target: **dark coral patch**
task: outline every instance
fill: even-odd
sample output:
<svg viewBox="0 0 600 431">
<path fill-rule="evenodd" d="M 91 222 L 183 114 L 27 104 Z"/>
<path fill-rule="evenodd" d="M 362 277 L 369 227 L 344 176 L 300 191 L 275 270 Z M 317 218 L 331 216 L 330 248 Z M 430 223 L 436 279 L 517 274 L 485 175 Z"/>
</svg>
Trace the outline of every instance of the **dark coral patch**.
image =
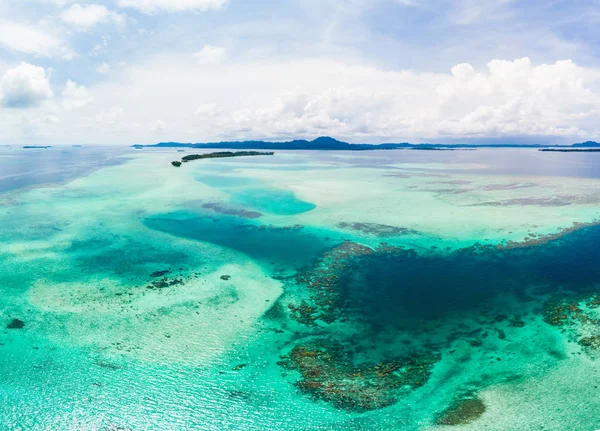
<svg viewBox="0 0 600 431">
<path fill-rule="evenodd" d="M 8 329 L 20 329 L 24 328 L 25 324 L 25 322 L 19 319 L 15 318 L 15 319 L 8 323 L 6 327 Z"/>
<path fill-rule="evenodd" d="M 357 231 L 367 235 L 382 237 L 407 236 L 410 235 L 417 235 L 420 233 L 412 229 L 407 228 L 374 223 L 356 222 L 351 223 L 345 222 L 340 222 L 337 227 L 349 230 Z"/>
<path fill-rule="evenodd" d="M 456 402 L 443 412 L 439 416 L 436 421 L 436 425 L 446 425 L 453 426 L 469 424 L 475 421 L 481 417 L 487 408 L 481 399 L 477 398 L 465 398 Z"/>
<path fill-rule="evenodd" d="M 407 391 L 413 390 L 425 384 L 429 379 L 433 366 L 439 359 L 438 355 L 399 358 L 374 364 L 358 363 L 351 352 L 338 342 L 325 339 L 306 342 L 295 346 L 288 355 L 282 357 L 279 365 L 286 369 L 299 372 L 300 378 L 295 383 L 300 390 L 318 400 L 325 401 L 340 409 L 356 412 L 364 412 L 380 409 L 395 404 L 400 396 Z"/>
</svg>

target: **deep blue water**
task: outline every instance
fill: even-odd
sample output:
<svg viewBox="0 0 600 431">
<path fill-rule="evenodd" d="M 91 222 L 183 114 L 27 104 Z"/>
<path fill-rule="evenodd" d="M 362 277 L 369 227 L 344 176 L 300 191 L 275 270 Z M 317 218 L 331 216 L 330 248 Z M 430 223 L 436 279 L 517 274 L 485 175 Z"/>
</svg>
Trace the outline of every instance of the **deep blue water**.
<svg viewBox="0 0 600 431">
<path fill-rule="evenodd" d="M 471 248 L 445 254 L 422 255 L 410 252 L 400 254 L 385 258 L 360 258 L 349 268 L 342 281 L 345 305 L 360 315 L 376 328 L 384 326 L 418 326 L 429 320 L 443 321 L 448 315 L 467 314 L 501 295 L 511 294 L 524 299 L 533 293 L 530 287 L 535 286 L 535 295 L 544 296 L 585 293 L 598 290 L 600 281 L 600 225 L 572 233 L 554 241 L 537 246 L 517 249 L 499 250 L 493 247 Z"/>
</svg>

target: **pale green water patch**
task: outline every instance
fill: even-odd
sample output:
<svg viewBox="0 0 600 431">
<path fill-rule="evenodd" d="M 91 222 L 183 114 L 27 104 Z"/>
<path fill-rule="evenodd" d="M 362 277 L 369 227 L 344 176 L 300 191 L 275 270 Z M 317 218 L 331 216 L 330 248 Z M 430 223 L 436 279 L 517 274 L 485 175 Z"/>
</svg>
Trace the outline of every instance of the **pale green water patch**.
<svg viewBox="0 0 600 431">
<path fill-rule="evenodd" d="M 249 206 L 258 210 L 278 215 L 295 215 L 311 211 L 316 208 L 316 205 L 298 199 L 292 191 L 262 188 L 260 189 L 251 189 L 242 191 L 234 194 L 234 200 L 242 204 Z"/>
<path fill-rule="evenodd" d="M 259 182 L 251 178 L 244 177 L 238 176 L 216 175 L 202 175 L 195 177 L 196 180 L 211 187 L 220 188 L 224 188 L 241 187 L 246 186 L 253 185 Z"/>
</svg>

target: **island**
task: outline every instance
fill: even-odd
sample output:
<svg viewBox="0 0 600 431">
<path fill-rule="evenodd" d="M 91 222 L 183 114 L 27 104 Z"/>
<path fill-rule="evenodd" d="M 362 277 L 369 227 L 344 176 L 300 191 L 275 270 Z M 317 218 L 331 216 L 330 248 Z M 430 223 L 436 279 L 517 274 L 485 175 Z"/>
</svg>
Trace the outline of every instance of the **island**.
<svg viewBox="0 0 600 431">
<path fill-rule="evenodd" d="M 577 148 L 600 148 L 600 143 L 593 141 L 585 141 L 587 142 L 573 144 L 572 147 Z"/>
<path fill-rule="evenodd" d="M 52 146 L 24 146 L 23 149 L 45 149 L 52 148 Z"/>
<path fill-rule="evenodd" d="M 222 158 L 242 157 L 253 156 L 270 156 L 276 153 L 272 152 L 246 151 L 240 151 L 236 152 L 218 152 L 203 154 L 199 154 L 189 155 L 182 158 L 181 162 L 177 161 L 170 162 L 175 167 L 180 167 L 182 163 L 186 163 L 195 160 L 203 159 Z"/>
<path fill-rule="evenodd" d="M 176 148 L 179 152 L 188 149 L 216 149 L 239 150 L 288 150 L 301 151 L 308 150 L 351 151 L 384 150 L 443 150 L 468 149 L 472 150 L 490 148 L 518 148 L 541 149 L 600 148 L 600 143 L 591 141 L 569 145 L 513 143 L 487 143 L 479 144 L 457 143 L 450 144 L 434 143 L 424 143 L 414 144 L 406 142 L 373 144 L 344 142 L 328 136 L 322 136 L 311 141 L 302 139 L 297 139 L 289 141 L 270 141 L 256 140 L 197 143 L 165 142 L 150 145 L 136 144 L 131 147 L 140 150 L 146 148 Z"/>
<path fill-rule="evenodd" d="M 585 153 L 596 152 L 600 152 L 600 148 L 575 149 L 553 148 L 543 148 L 545 149 L 541 149 L 538 151 L 547 152 L 554 152 L 573 153 Z"/>
</svg>

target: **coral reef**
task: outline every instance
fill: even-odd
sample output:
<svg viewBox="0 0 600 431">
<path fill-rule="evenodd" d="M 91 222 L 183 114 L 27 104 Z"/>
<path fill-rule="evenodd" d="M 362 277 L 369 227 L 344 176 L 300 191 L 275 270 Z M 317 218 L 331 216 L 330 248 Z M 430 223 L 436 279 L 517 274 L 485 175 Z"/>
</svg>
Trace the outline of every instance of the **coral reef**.
<svg viewBox="0 0 600 431">
<path fill-rule="evenodd" d="M 383 408 L 395 404 L 403 392 L 413 390 L 423 385 L 428 381 L 434 364 L 439 360 L 438 356 L 401 358 L 373 364 L 358 363 L 351 352 L 338 342 L 327 339 L 309 341 L 296 345 L 288 355 L 282 357 L 279 363 L 285 369 L 298 372 L 301 376 L 295 383 L 300 390 L 319 400 L 325 401 L 340 409 L 356 412 L 364 412 Z"/>
<path fill-rule="evenodd" d="M 259 212 L 242 209 L 233 208 L 219 203 L 208 203 L 202 205 L 202 208 L 209 209 L 221 214 L 237 216 L 242 218 L 251 219 L 256 219 L 261 217 L 263 215 Z"/>
<path fill-rule="evenodd" d="M 558 232 L 551 234 L 539 236 L 535 234 L 530 234 L 521 241 L 509 241 L 497 245 L 496 249 L 501 250 L 530 247 L 540 245 L 554 241 L 566 235 L 583 229 L 600 225 L 600 220 L 596 220 L 586 223 L 578 222 L 574 222 L 572 226 L 560 229 Z"/>
<path fill-rule="evenodd" d="M 367 235 L 371 235 L 381 237 L 405 236 L 410 235 L 418 235 L 419 233 L 412 229 L 375 223 L 355 222 L 350 223 L 348 222 L 338 222 L 338 227 L 342 229 L 357 231 Z"/>
<path fill-rule="evenodd" d="M 332 323 L 340 317 L 341 310 L 339 282 L 341 277 L 355 260 L 370 256 L 384 257 L 402 253 L 414 253 L 414 251 L 392 246 L 382 242 L 377 248 L 373 248 L 349 241 L 345 241 L 340 245 L 326 252 L 317 260 L 313 266 L 298 273 L 295 280 L 298 284 L 306 287 L 310 297 L 299 304 L 288 303 L 288 308 L 291 312 L 294 319 L 305 325 L 314 325 L 318 320 L 327 323 Z"/>
<path fill-rule="evenodd" d="M 551 325 L 558 327 L 581 346 L 589 352 L 600 350 L 600 295 L 596 293 L 569 298 L 565 298 L 547 303 L 544 308 L 544 320 Z"/>
<path fill-rule="evenodd" d="M 486 407 L 482 400 L 478 398 L 472 398 L 464 398 L 457 401 L 447 409 L 440 414 L 436 420 L 436 425 L 444 425 L 453 426 L 469 424 L 473 422 L 482 416 L 486 409 Z"/>
<path fill-rule="evenodd" d="M 8 329 L 20 329 L 24 328 L 25 324 L 25 322 L 19 319 L 15 318 L 15 319 L 8 323 L 6 327 Z"/>
<path fill-rule="evenodd" d="M 347 241 L 337 247 L 325 253 L 315 264 L 312 268 L 299 272 L 296 278 L 296 282 L 307 287 L 310 297 L 310 303 L 304 301 L 299 305 L 289 304 L 288 306 L 294 318 L 304 324 L 314 324 L 318 319 L 329 324 L 338 318 L 338 301 L 339 293 L 337 285 L 341 275 L 350 263 L 350 259 L 373 254 L 375 251 L 369 247 Z"/>
</svg>

